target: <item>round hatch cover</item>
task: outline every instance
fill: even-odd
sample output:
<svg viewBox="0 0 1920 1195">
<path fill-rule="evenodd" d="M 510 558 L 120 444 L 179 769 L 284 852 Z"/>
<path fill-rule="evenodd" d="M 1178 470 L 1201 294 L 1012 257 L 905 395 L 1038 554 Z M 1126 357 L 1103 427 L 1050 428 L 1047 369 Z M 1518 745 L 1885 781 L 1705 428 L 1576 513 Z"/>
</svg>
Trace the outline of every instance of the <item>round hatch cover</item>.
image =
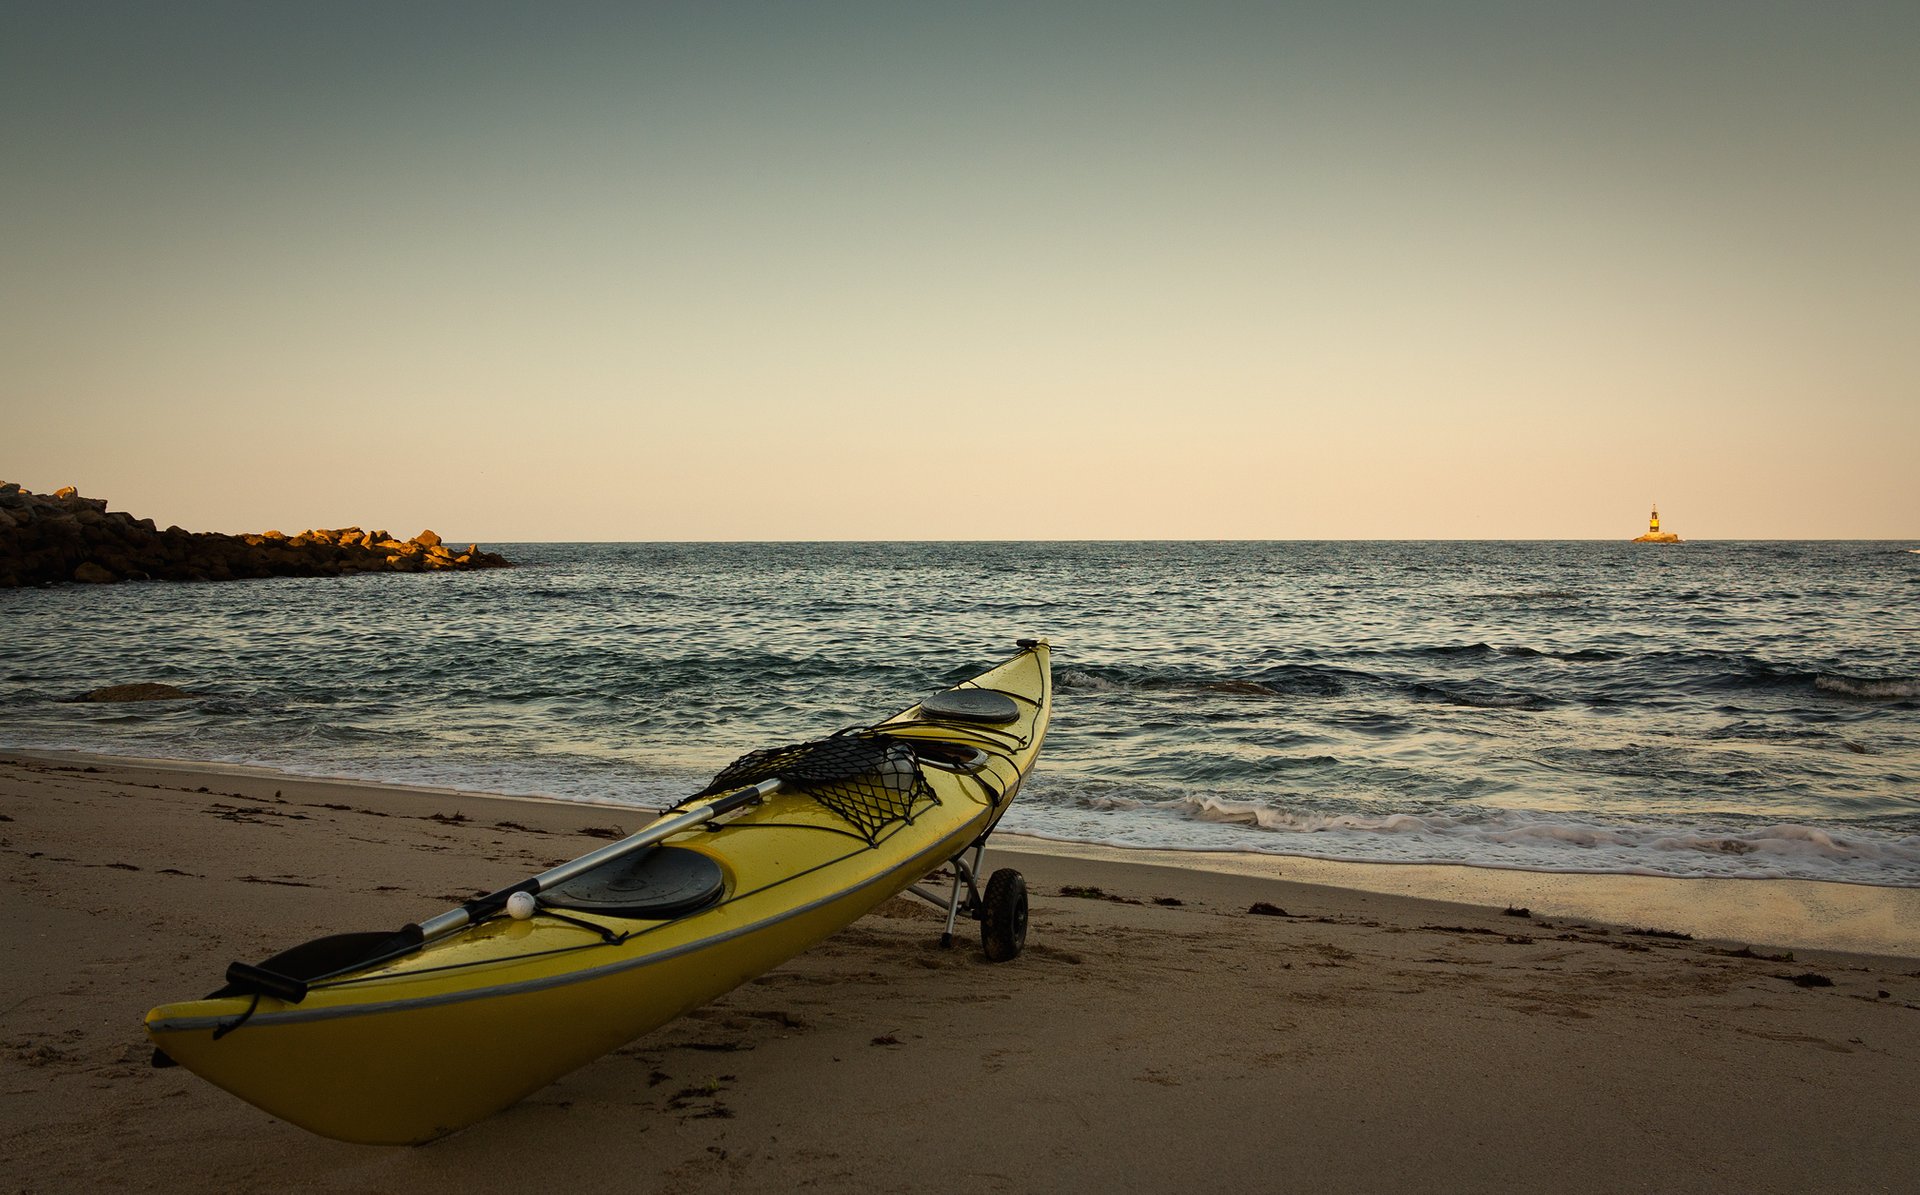
<svg viewBox="0 0 1920 1195">
<path fill-rule="evenodd" d="M 682 847 L 656 846 L 614 859 L 538 895 L 543 905 L 624 917 L 665 919 L 696 911 L 719 899 L 725 884 L 720 864 L 704 853 Z"/>
<path fill-rule="evenodd" d="M 1002 724 L 1014 721 L 1019 717 L 1019 707 L 1011 698 L 1000 692 L 976 689 L 957 689 L 943 692 L 928 698 L 920 704 L 922 713 L 931 718 L 994 724 Z"/>
</svg>

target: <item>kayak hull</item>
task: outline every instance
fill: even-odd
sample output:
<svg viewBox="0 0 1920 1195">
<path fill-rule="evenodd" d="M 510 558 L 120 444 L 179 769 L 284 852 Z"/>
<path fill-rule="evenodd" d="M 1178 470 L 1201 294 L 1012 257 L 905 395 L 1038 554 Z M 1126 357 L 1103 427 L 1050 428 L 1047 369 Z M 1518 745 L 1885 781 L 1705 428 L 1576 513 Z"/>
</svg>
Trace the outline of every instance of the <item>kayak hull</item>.
<svg viewBox="0 0 1920 1195">
<path fill-rule="evenodd" d="M 908 710 L 883 725 L 903 738 L 959 742 L 985 753 L 984 765 L 973 771 L 924 769 L 935 800 L 870 843 L 848 834 L 832 815 L 800 794 L 783 794 L 706 832 L 690 830 L 668 842 L 712 856 L 726 877 L 726 895 L 712 907 L 663 922 L 570 912 L 566 918 L 491 919 L 399 960 L 317 985 L 297 1004 L 265 996 L 228 996 L 161 1006 L 146 1017 L 149 1037 L 173 1061 L 278 1117 L 324 1136 L 377 1145 L 428 1141 L 502 1110 L 553 1080 L 753 978 L 819 942 L 910 886 L 990 832 L 1033 764 L 1051 708 L 1043 643 L 968 683 L 1021 697 L 1021 721 L 1004 729 L 946 725 Z"/>
</svg>

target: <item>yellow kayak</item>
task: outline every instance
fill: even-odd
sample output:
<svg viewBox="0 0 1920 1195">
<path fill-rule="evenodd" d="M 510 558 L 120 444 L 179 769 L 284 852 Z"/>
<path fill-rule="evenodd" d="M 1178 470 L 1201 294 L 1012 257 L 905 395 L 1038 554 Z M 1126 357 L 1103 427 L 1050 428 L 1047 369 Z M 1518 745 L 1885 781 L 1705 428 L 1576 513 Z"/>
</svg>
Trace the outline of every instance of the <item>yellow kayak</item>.
<svg viewBox="0 0 1920 1195">
<path fill-rule="evenodd" d="M 646 830 L 515 886 L 392 933 L 342 935 L 305 944 L 254 965 L 234 963 L 225 988 L 206 999 L 163 1005 L 145 1017 L 158 1065 L 177 1064 L 278 1117 L 328 1137 L 361 1143 L 416 1144 L 472 1124 L 600 1056 L 761 974 L 908 889 L 947 908 L 949 939 L 959 915 L 980 919 L 987 956 L 997 961 L 1019 954 L 1027 926 L 1024 882 L 1010 870 L 978 883 L 983 845 L 1035 763 L 1050 717 L 1051 693 L 1048 644 L 1024 640 L 1011 660 L 874 725 L 813 743 L 752 753 Z M 955 875 L 949 892 L 933 894 L 915 883 L 949 862 Z"/>
</svg>

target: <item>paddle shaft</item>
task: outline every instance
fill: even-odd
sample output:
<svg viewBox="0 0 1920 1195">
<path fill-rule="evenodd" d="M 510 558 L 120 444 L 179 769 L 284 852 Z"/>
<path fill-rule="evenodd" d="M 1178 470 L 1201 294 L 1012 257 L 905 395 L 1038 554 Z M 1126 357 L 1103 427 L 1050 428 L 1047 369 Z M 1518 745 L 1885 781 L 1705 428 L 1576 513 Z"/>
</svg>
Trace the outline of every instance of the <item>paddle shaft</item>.
<svg viewBox="0 0 1920 1195">
<path fill-rule="evenodd" d="M 473 900 L 418 924 L 422 943 L 433 941 L 501 910 L 513 894 L 522 891 L 537 894 L 564 883 L 607 862 L 655 844 L 675 834 L 692 829 L 739 808 L 755 804 L 782 788 L 782 782 L 776 778 L 726 794 L 695 810 L 655 822 L 643 830 L 504 889 Z"/>
</svg>

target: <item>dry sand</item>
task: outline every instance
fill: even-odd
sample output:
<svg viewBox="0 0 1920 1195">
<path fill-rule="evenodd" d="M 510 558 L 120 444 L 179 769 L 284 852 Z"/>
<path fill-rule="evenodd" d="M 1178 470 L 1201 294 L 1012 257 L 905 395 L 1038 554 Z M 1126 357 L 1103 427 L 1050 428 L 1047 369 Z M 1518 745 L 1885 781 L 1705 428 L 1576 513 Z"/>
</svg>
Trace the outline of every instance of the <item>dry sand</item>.
<svg viewBox="0 0 1920 1195">
<path fill-rule="evenodd" d="M 989 860 L 1023 869 L 1035 898 L 1028 951 L 1012 964 L 988 965 L 973 938 L 942 951 L 935 910 L 903 899 L 698 1013 L 589 1065 L 495 1118 L 418 1149 L 345 1146 L 285 1125 L 178 1069 L 151 1071 L 139 1019 L 149 1006 L 211 989 L 230 959 L 260 957 L 318 933 L 395 926 L 600 844 L 592 832 L 637 827 L 629 810 L 102 761 L 0 757 L 0 830 L 10 901 L 0 1005 L 0 1182 L 6 1190 L 627 1191 L 1209 1190 L 1912 1191 L 1920 1068 L 1920 958 L 1819 950 L 1818 940 L 1913 942 L 1914 894 L 1749 882 L 1733 896 L 1668 880 L 1657 895 L 1532 879 L 1184 857 L 1179 868 L 1025 842 Z M 1651 936 L 1594 917 L 1642 908 L 1718 925 L 1727 904 L 1786 913 L 1784 934 L 1729 941 Z M 1541 892 L 1527 917 L 1496 903 L 1440 903 L 1389 889 L 1413 884 L 1450 895 Z"/>
</svg>

